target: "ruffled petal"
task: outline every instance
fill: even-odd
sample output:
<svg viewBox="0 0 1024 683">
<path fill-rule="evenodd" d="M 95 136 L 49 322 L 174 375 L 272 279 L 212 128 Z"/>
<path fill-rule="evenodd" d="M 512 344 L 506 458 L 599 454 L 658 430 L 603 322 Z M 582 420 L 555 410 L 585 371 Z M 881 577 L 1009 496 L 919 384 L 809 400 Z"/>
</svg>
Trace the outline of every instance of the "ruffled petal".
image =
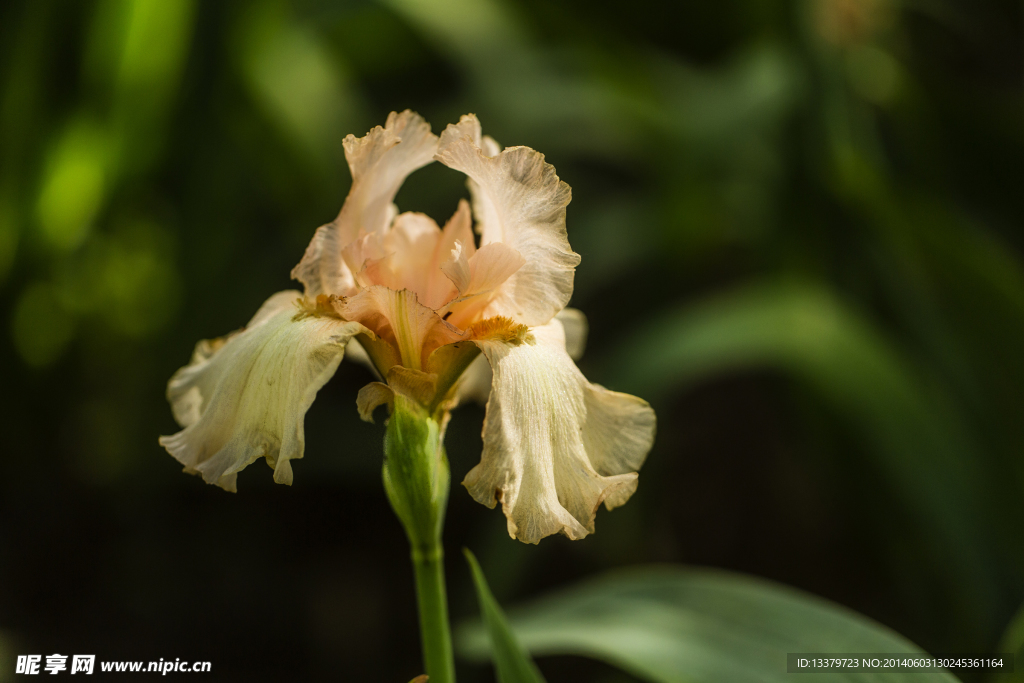
<svg viewBox="0 0 1024 683">
<path fill-rule="evenodd" d="M 645 401 L 634 396 L 610 391 L 587 381 L 566 353 L 562 324 L 557 320 L 532 330 L 532 340 L 516 343 L 499 338 L 474 340 L 492 367 L 493 377 L 483 432 L 484 450 L 480 463 L 470 471 L 463 482 L 475 500 L 492 508 L 500 499 L 511 536 L 530 544 L 559 531 L 574 540 L 594 531 L 594 517 L 602 501 L 610 509 L 626 502 L 637 486 L 637 472 L 654 441 L 655 413 Z"/>
<path fill-rule="evenodd" d="M 565 230 L 565 208 L 571 197 L 570 187 L 559 179 L 552 165 L 545 163 L 543 155 L 527 147 L 510 147 L 494 156 L 488 156 L 497 148 L 481 149 L 480 125 L 475 116 L 463 116 L 459 124 L 450 125 L 441 136 L 436 159 L 468 176 L 474 200 L 473 206 L 482 237 L 482 245 L 501 242 L 518 251 L 526 264 L 507 280 L 482 313 L 484 317 L 507 316 L 530 326 L 543 325 L 564 308 L 572 294 L 574 271 L 581 258 L 570 249 Z"/>
<path fill-rule="evenodd" d="M 172 436 L 160 437 L 160 443 L 184 466 L 186 472 L 202 474 L 204 480 L 234 492 L 237 472 L 262 456 L 275 468 L 274 480 L 289 485 L 292 480 L 291 460 L 303 457 L 304 445 L 303 420 L 319 389 L 331 378 L 343 357 L 345 346 L 353 335 L 368 331 L 358 323 L 312 314 L 294 305 L 301 293 L 285 290 L 268 299 L 243 331 L 212 342 L 199 342 L 190 364 L 180 369 L 168 384 L 168 396 L 176 419 L 184 429 Z"/>
<path fill-rule="evenodd" d="M 383 128 L 378 126 L 361 139 L 349 134 L 344 141 L 345 154 L 353 179 L 353 184 L 339 217 L 342 235 L 354 238 L 359 228 L 372 232 L 382 232 L 394 218 L 393 199 L 407 176 L 417 169 L 431 162 L 437 146 L 438 137 L 431 133 L 430 126 L 421 116 L 407 110 L 399 114 L 392 111 Z"/>
<path fill-rule="evenodd" d="M 348 295 L 356 290 L 354 274 L 343 258 L 342 251 L 346 244 L 338 233 L 336 220 L 317 229 L 300 262 L 293 269 L 290 275 L 292 279 L 303 283 L 306 298 L 314 298 L 323 294 Z"/>
<path fill-rule="evenodd" d="M 384 127 L 377 126 L 361 139 L 350 135 L 344 139 L 345 154 L 354 180 L 338 218 L 318 230 L 300 262 L 292 271 L 292 278 L 304 283 L 306 296 L 311 299 L 321 294 L 350 295 L 355 289 L 354 267 L 342 258 L 342 249 L 365 233 L 380 233 L 389 225 L 397 212 L 392 203 L 401 184 L 410 173 L 432 161 L 438 138 L 430 132 L 430 126 L 418 115 L 408 110 L 399 114 L 391 112 Z"/>
</svg>

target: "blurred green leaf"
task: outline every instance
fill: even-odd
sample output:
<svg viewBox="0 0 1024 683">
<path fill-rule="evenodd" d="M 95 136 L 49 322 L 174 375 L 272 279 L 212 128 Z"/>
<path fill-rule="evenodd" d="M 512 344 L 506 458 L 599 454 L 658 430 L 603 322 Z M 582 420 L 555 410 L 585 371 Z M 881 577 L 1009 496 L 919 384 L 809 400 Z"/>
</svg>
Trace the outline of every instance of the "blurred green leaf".
<svg viewBox="0 0 1024 683">
<path fill-rule="evenodd" d="M 544 679 L 527 653 L 519 643 L 507 624 L 504 614 L 491 592 L 481 569 L 474 555 L 466 548 L 464 553 L 469 564 L 481 609 L 482 618 L 487 633 L 477 625 L 473 634 L 479 637 L 482 642 L 489 643 L 484 652 L 490 652 L 495 666 L 499 683 L 543 683 Z"/>
<path fill-rule="evenodd" d="M 90 121 L 82 119 L 73 121 L 62 136 L 56 139 L 48 161 L 37 205 L 37 217 L 42 231 L 48 242 L 59 248 L 68 250 L 78 246 L 86 239 L 95 217 L 102 206 L 104 196 L 109 190 L 107 143 L 100 128 Z"/>
<path fill-rule="evenodd" d="M 0 194 L 0 283 L 3 282 L 14 260 L 19 240 L 19 232 L 17 222 L 15 201 Z"/>
<path fill-rule="evenodd" d="M 361 112 L 361 98 L 354 88 L 346 65 L 339 56 L 330 52 L 318 32 L 297 22 L 291 15 L 287 3 L 268 0 L 248 6 L 245 19 L 236 30 L 237 51 L 245 77 L 253 93 L 272 119 L 308 157 L 328 167 L 341 151 L 341 140 Z"/>
<path fill-rule="evenodd" d="M 796 61 L 778 42 L 766 42 L 734 58 L 728 64 L 716 69 L 698 69 L 673 59 L 663 59 L 654 63 L 653 67 L 666 104 L 657 123 L 664 130 L 698 148 L 697 153 L 725 156 L 728 152 L 742 156 L 756 155 L 758 150 L 744 149 L 758 135 L 775 128 L 793 106 L 799 95 L 805 77 Z"/>
<path fill-rule="evenodd" d="M 1016 665 L 1013 673 L 1004 673 L 994 678 L 997 683 L 1019 683 L 1024 682 L 1024 606 L 1022 606 L 1011 621 L 1002 638 L 999 647 L 999 653 L 1013 653 Z"/>
<path fill-rule="evenodd" d="M 39 281 L 28 286 L 21 294 L 14 309 L 11 329 L 15 347 L 22 358 L 28 365 L 35 367 L 44 367 L 56 361 L 63 353 L 72 340 L 75 328 L 74 321 L 61 306 L 50 285 Z"/>
<path fill-rule="evenodd" d="M 522 21 L 521 13 L 508 3 L 497 0 L 385 0 L 386 5 L 417 28 L 439 50 L 450 55 L 472 81 L 474 93 L 473 108 L 482 116 L 485 129 L 493 132 L 512 122 L 519 133 L 544 142 L 546 148 L 575 149 L 588 155 L 618 155 L 631 153 L 636 134 L 615 111 L 620 105 L 615 94 L 593 76 L 545 50 L 543 44 Z M 518 141 L 499 139 L 503 145 L 515 145 Z"/>
<path fill-rule="evenodd" d="M 664 567 L 641 568 L 609 574 L 548 596 L 514 611 L 510 621 L 513 631 L 526 648 L 535 655 L 566 654 L 588 656 L 608 662 L 642 678 L 659 683 L 762 683 L 792 679 L 786 671 L 786 654 L 791 652 L 924 654 L 922 650 L 898 634 L 850 610 L 796 590 L 759 579 L 718 571 Z M 487 656 L 488 642 L 477 625 L 465 624 L 457 631 L 457 643 L 464 656 L 480 658 Z M 952 682 L 958 680 L 949 673 L 885 673 L 870 675 L 870 680 L 886 683 L 909 681 Z M 816 674 L 815 681 L 864 681 L 864 673 L 836 674 Z"/>
<path fill-rule="evenodd" d="M 89 94 L 100 110 L 105 112 L 108 180 L 125 181 L 159 161 L 168 120 L 174 107 L 179 85 L 191 47 L 196 6 L 192 0 L 172 0 L 156 3 L 139 0 L 104 0 L 97 3 L 82 61 L 83 79 L 89 86 Z"/>
<path fill-rule="evenodd" d="M 707 378 L 743 368 L 773 367 L 800 379 L 863 435 L 868 445 L 862 452 L 909 508 L 931 546 L 935 563 L 949 571 L 950 588 L 962 592 L 960 619 L 988 620 L 998 609 L 989 534 L 977 448 L 959 416 L 943 398 L 940 388 L 926 382 L 870 321 L 847 306 L 824 286 L 805 282 L 758 283 L 697 305 L 667 312 L 636 331 L 631 340 L 614 355 L 615 363 L 608 363 L 609 384 L 656 402 Z"/>
</svg>

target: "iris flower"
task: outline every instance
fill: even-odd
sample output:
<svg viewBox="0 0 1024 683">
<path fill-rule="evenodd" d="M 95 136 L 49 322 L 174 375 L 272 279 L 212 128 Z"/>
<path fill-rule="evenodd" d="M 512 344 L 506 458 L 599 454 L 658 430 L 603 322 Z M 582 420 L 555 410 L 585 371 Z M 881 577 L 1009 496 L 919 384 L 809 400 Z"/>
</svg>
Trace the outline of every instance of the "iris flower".
<svg viewBox="0 0 1024 683">
<path fill-rule="evenodd" d="M 304 457 L 304 416 L 320 388 L 331 378 L 345 354 L 370 366 L 381 379 L 361 389 L 356 403 L 363 419 L 399 394 L 418 403 L 443 426 L 459 401 L 487 396 L 482 458 L 462 482 L 475 500 L 491 508 L 501 502 L 511 537 L 531 544 L 558 531 L 575 540 L 593 532 L 596 512 L 602 501 L 609 510 L 625 503 L 637 487 L 637 473 L 654 439 L 655 415 L 646 401 L 589 383 L 572 360 L 581 351 L 587 322 L 580 312 L 567 307 L 580 257 L 569 248 L 564 221 L 571 191 L 539 152 L 523 146 L 503 149 L 483 134 L 476 116 L 468 115 L 436 137 L 422 118 L 408 111 L 395 115 L 360 139 L 348 135 L 343 146 L 352 176 L 352 187 L 336 220 L 319 228 L 292 275 L 305 289 L 271 295 L 244 329 L 216 340 L 199 342 L 190 363 L 171 377 L 167 394 L 181 431 L 159 440 L 187 471 L 233 492 L 238 471 L 264 456 L 278 483 L 292 484 L 292 461 Z M 399 213 L 392 200 L 408 174 L 435 160 L 468 176 L 473 210 L 464 199 L 443 229 L 422 213 Z"/>
</svg>

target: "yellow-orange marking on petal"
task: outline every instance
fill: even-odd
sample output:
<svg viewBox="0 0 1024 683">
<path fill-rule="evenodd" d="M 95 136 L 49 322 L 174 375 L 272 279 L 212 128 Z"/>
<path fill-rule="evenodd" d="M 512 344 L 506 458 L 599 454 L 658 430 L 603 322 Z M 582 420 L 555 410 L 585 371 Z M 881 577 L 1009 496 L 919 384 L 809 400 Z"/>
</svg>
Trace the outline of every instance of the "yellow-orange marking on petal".
<svg viewBox="0 0 1024 683">
<path fill-rule="evenodd" d="M 328 317 L 338 319 L 344 319 L 337 310 L 335 304 L 344 302 L 345 298 L 335 295 L 319 294 L 313 302 L 303 297 L 296 300 L 296 305 L 299 310 L 292 319 L 297 321 L 310 317 Z"/>
<path fill-rule="evenodd" d="M 528 327 L 504 316 L 495 316 L 477 322 L 470 326 L 469 330 L 472 340 L 489 340 L 500 341 L 514 345 L 533 342 L 533 336 L 529 331 Z"/>
</svg>

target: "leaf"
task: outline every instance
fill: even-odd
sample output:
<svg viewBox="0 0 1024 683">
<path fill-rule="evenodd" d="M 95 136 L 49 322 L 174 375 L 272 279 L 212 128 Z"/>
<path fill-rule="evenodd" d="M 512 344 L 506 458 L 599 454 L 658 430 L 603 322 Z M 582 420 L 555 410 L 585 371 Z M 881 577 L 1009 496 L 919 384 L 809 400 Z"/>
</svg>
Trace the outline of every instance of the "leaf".
<svg viewBox="0 0 1024 683">
<path fill-rule="evenodd" d="M 1024 683 L 1024 605 L 1022 605 L 1008 626 L 1001 640 L 999 648 L 1000 653 L 1013 653 L 1015 664 L 1015 671 L 1011 673 L 1005 673 L 993 679 L 997 683 Z"/>
<path fill-rule="evenodd" d="M 661 566 L 637 568 L 608 574 L 542 598 L 513 612 L 510 623 L 520 642 L 534 655 L 582 655 L 605 661 L 641 678 L 658 683 L 764 683 L 793 680 L 787 672 L 787 653 L 902 653 L 920 655 L 925 653 L 900 635 L 855 612 L 800 591 L 763 580 L 722 571 Z M 880 672 L 875 674 L 851 673 L 821 673 L 814 676 L 815 681 L 872 681 L 876 683 L 955 683 L 958 679 L 947 672 L 933 673 Z M 457 631 L 458 650 L 467 657 L 485 658 L 489 648 L 478 627 L 463 625 Z"/>
<path fill-rule="evenodd" d="M 607 365 L 608 385 L 644 397 L 656 405 L 658 401 L 716 375 L 752 367 L 770 367 L 782 370 L 807 386 L 862 435 L 868 447 L 862 452 L 911 512 L 914 525 L 930 549 L 930 565 L 944 568 L 951 599 L 958 600 L 956 618 L 962 626 L 990 623 L 1000 609 L 992 537 L 992 515 L 985 495 L 986 483 L 977 466 L 983 459 L 963 420 L 937 386 L 927 381 L 876 327 L 823 286 L 807 282 L 761 282 L 691 307 L 668 312 L 641 328 Z"/>
<path fill-rule="evenodd" d="M 464 548 L 464 553 L 470 566 L 487 634 L 487 639 L 477 624 L 475 634 L 490 645 L 486 651 L 490 652 L 497 672 L 498 683 L 544 683 L 544 679 L 527 652 L 519 643 L 507 623 L 504 614 L 491 592 L 478 562 L 470 550 Z"/>
</svg>

